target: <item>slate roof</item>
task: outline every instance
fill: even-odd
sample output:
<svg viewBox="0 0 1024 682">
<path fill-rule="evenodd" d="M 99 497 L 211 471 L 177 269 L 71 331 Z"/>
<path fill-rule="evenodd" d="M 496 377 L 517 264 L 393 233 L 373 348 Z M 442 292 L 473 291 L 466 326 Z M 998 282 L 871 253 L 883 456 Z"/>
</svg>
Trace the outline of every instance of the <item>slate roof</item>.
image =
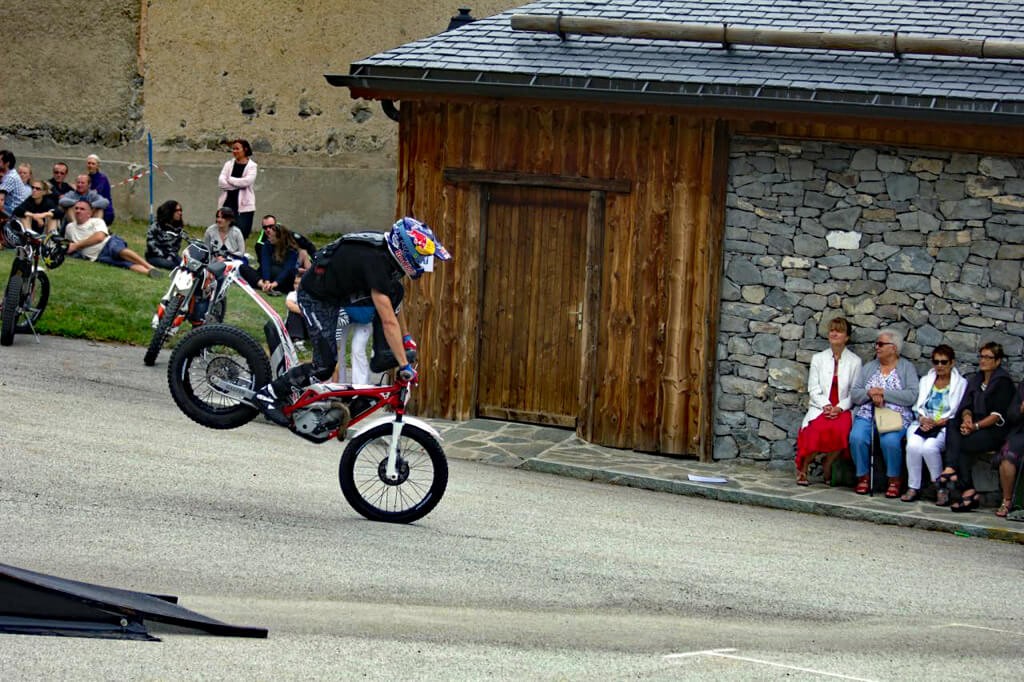
<svg viewBox="0 0 1024 682">
<path fill-rule="evenodd" d="M 632 38 L 570 35 L 562 42 L 557 35 L 512 30 L 509 19 L 515 13 L 575 15 L 611 19 L 661 20 L 686 23 L 731 24 L 760 28 L 855 32 L 893 32 L 921 35 L 1024 41 L 1024 2 L 999 0 L 692 0 L 543 0 L 365 58 L 351 65 L 348 76 L 326 76 L 331 84 L 349 87 L 356 96 L 397 99 L 415 93 L 568 99 L 701 106 L 840 112 L 1017 124 L 1024 122 L 1024 61 L 959 57 L 849 52 L 768 47 L 718 45 Z"/>
</svg>

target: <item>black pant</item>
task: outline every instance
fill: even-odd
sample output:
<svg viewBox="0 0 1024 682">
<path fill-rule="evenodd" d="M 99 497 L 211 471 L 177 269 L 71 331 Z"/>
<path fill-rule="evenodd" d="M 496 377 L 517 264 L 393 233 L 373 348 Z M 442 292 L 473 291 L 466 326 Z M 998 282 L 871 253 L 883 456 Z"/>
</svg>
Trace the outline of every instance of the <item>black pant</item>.
<svg viewBox="0 0 1024 682">
<path fill-rule="evenodd" d="M 945 450 L 943 454 L 943 460 L 944 466 L 955 469 L 964 490 L 974 487 L 972 474 L 973 456 L 999 449 L 1005 440 L 1007 429 L 1005 425 L 1001 427 L 995 426 L 980 429 L 965 436 L 960 433 L 961 420 L 958 416 L 947 424 Z"/>
</svg>

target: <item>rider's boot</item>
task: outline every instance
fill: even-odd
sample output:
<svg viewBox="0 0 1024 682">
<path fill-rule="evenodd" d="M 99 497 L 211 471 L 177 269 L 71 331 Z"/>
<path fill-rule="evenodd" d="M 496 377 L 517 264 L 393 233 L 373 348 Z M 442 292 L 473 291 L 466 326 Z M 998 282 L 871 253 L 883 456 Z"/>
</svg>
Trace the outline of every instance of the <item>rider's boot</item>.
<svg viewBox="0 0 1024 682">
<path fill-rule="evenodd" d="M 283 426 L 288 426 L 290 422 L 289 418 L 285 415 L 282 409 L 287 403 L 276 396 L 273 386 L 268 384 L 255 393 L 254 397 L 256 406 L 265 417 L 276 424 Z"/>
</svg>

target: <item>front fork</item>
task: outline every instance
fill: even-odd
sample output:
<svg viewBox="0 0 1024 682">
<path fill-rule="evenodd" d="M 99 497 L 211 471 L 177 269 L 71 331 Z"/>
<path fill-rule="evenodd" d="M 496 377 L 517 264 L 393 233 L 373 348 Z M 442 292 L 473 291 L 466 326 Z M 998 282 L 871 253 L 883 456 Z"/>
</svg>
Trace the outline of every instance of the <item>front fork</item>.
<svg viewBox="0 0 1024 682">
<path fill-rule="evenodd" d="M 385 477 L 390 481 L 397 481 L 399 478 L 398 466 L 399 454 L 399 446 L 402 429 L 404 424 L 403 417 L 405 409 L 409 396 L 410 387 L 406 386 L 401 389 L 401 406 L 396 411 L 395 419 L 392 425 L 391 441 L 389 446 L 388 457 L 385 472 Z"/>
</svg>

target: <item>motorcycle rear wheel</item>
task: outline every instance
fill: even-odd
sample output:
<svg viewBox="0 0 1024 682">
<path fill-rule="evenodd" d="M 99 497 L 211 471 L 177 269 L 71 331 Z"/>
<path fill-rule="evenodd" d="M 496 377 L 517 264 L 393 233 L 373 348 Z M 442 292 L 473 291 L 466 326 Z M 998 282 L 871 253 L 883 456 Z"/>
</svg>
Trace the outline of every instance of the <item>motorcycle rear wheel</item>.
<svg viewBox="0 0 1024 682">
<path fill-rule="evenodd" d="M 168 381 L 172 396 L 179 408 L 192 420 L 206 427 L 218 429 L 232 429 L 246 424 L 259 414 L 256 408 L 241 400 L 223 394 L 210 382 L 214 379 L 253 391 L 271 381 L 271 371 L 269 361 L 262 347 L 253 337 L 242 330 L 227 325 L 211 324 L 192 329 L 177 345 L 171 355 L 168 367 Z"/>
<path fill-rule="evenodd" d="M 342 493 L 350 505 L 360 514 L 370 520 L 394 523 L 410 523 L 423 517 L 435 508 L 443 496 L 448 481 L 448 465 L 442 447 L 435 437 L 421 428 L 404 423 L 399 442 L 398 481 L 391 481 L 386 478 L 385 473 L 392 433 L 392 423 L 387 423 L 375 427 L 357 436 L 346 447 L 339 462 L 339 480 Z"/>
<path fill-rule="evenodd" d="M 185 297 L 179 294 L 173 297 L 167 304 L 154 332 L 144 357 L 144 364 L 149 367 L 154 365 L 161 349 L 169 336 L 175 319 L 184 303 Z"/>
<path fill-rule="evenodd" d="M 23 285 L 20 310 L 15 323 L 15 331 L 22 334 L 32 332 L 46 307 L 50 293 L 50 284 L 47 274 L 38 269 L 29 279 L 27 285 Z"/>
</svg>

